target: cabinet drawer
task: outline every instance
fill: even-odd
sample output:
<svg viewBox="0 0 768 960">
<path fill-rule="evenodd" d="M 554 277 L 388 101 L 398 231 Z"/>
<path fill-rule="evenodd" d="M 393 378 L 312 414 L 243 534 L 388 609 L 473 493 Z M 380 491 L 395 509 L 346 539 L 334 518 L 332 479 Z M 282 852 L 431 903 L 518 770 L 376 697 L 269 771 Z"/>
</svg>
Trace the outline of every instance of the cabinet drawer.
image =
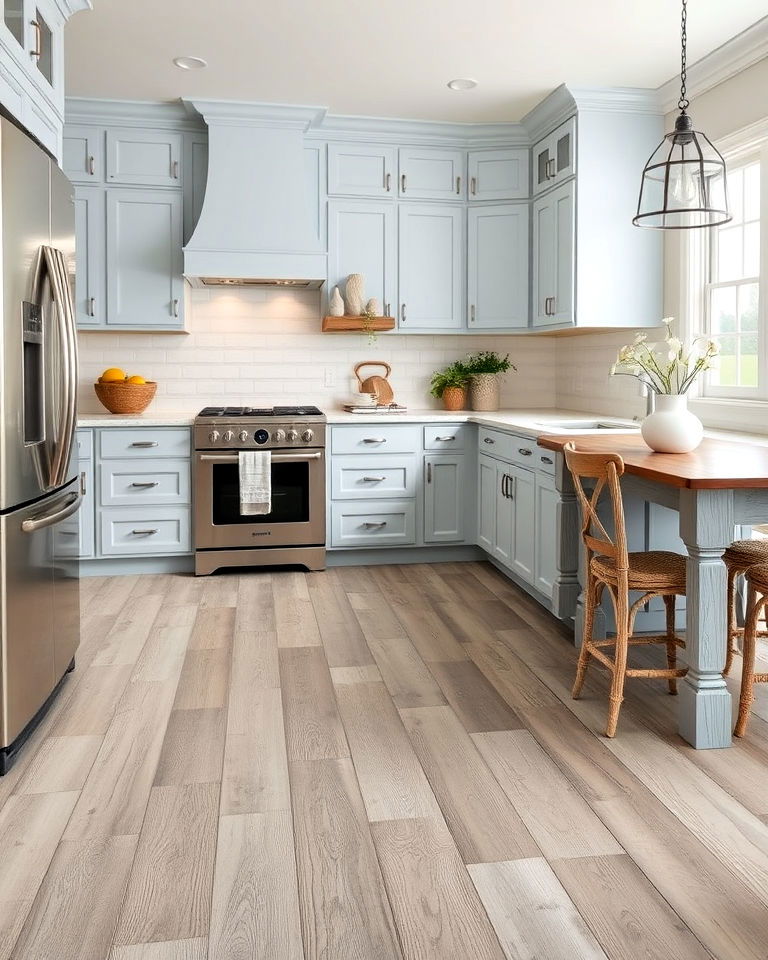
<svg viewBox="0 0 768 960">
<path fill-rule="evenodd" d="M 190 504 L 190 460 L 178 460 L 138 461 L 130 460 L 109 460 L 100 466 L 100 502 L 104 506 L 143 504 Z"/>
<path fill-rule="evenodd" d="M 508 460 L 512 459 L 515 438 L 508 434 L 481 426 L 479 429 L 478 440 L 478 448 L 481 453 L 500 459 Z"/>
<path fill-rule="evenodd" d="M 537 469 L 542 473 L 554 476 L 555 472 L 555 453 L 550 451 L 543 451 L 539 448 L 535 454 L 534 461 Z"/>
<path fill-rule="evenodd" d="M 101 431 L 100 450 L 102 458 L 155 457 L 188 457 L 190 452 L 190 429 L 140 428 L 142 429 L 106 429 Z"/>
<path fill-rule="evenodd" d="M 337 547 L 406 545 L 415 543 L 415 501 L 379 501 L 371 504 L 348 502 L 333 502 L 331 508 L 331 545 Z"/>
<path fill-rule="evenodd" d="M 364 426 L 334 426 L 332 430 L 331 453 L 338 454 L 416 453 L 420 446 L 420 428 L 416 425 L 395 425 L 372 423 Z"/>
<path fill-rule="evenodd" d="M 429 451 L 443 452 L 447 453 L 464 450 L 469 427 L 465 424 L 450 424 L 442 425 L 436 424 L 424 426 L 424 450 Z"/>
<path fill-rule="evenodd" d="M 90 460 L 93 455 L 93 433 L 89 430 L 76 430 L 75 443 L 72 456 L 73 460 Z"/>
<path fill-rule="evenodd" d="M 535 438 L 524 437 L 512 435 L 509 439 L 512 441 L 512 448 L 511 461 L 529 469 L 534 469 L 538 464 L 538 456 L 540 451 Z"/>
<path fill-rule="evenodd" d="M 100 510 L 101 554 L 105 556 L 128 555 L 164 555 L 190 552 L 190 512 L 188 507 L 162 507 L 121 508 L 112 507 Z"/>
<path fill-rule="evenodd" d="M 415 496 L 417 475 L 417 456 L 391 457 L 377 457 L 370 463 L 366 463 L 364 458 L 355 456 L 348 457 L 334 457 L 332 461 L 331 491 L 333 499 L 359 499 L 410 498 Z"/>
</svg>

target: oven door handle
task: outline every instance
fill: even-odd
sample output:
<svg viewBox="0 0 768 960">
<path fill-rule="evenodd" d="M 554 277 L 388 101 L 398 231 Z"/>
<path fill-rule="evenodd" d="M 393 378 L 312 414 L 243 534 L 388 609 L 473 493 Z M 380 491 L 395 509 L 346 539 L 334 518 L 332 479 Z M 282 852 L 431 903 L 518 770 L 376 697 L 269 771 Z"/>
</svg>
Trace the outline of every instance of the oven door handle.
<svg viewBox="0 0 768 960">
<path fill-rule="evenodd" d="M 306 453 L 272 453 L 271 459 L 278 462 L 291 461 L 306 461 L 319 459 L 323 456 L 321 451 L 314 451 Z M 222 454 L 218 455 L 198 454 L 198 459 L 202 462 L 234 463 L 239 461 L 238 454 Z"/>
</svg>

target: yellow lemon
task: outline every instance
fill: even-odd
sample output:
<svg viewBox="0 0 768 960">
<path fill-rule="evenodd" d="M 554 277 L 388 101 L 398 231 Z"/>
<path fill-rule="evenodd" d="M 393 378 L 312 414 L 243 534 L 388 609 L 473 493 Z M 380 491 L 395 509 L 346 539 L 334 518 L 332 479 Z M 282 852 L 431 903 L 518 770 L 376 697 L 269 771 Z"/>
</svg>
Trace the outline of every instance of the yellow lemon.
<svg viewBox="0 0 768 960">
<path fill-rule="evenodd" d="M 122 369 L 118 368 L 109 368 L 104 371 L 99 379 L 102 382 L 112 382 L 125 381 L 126 375 Z"/>
<path fill-rule="evenodd" d="M 146 380 L 142 376 L 136 375 L 128 377 L 126 382 L 132 384 L 137 384 L 142 385 L 146 384 Z"/>
</svg>

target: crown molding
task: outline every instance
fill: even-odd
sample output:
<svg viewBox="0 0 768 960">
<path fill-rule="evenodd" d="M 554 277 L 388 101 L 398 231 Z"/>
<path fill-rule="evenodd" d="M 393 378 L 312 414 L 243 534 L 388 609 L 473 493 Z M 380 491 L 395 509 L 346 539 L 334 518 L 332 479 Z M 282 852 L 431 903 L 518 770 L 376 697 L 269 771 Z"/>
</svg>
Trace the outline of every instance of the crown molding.
<svg viewBox="0 0 768 960">
<path fill-rule="evenodd" d="M 194 113 L 188 111 L 180 101 L 169 102 L 115 100 L 69 97 L 65 101 L 65 122 L 69 124 L 96 124 L 105 126 L 114 124 L 127 127 L 175 129 L 185 131 L 198 131 L 205 128 L 202 119 Z"/>
<path fill-rule="evenodd" d="M 726 42 L 689 67 L 687 71 L 687 95 L 691 100 L 733 77 L 768 56 L 768 15 Z M 665 114 L 673 111 L 677 106 L 680 85 L 679 76 L 676 75 L 657 89 Z"/>
<path fill-rule="evenodd" d="M 308 132 L 310 138 L 346 141 L 364 140 L 370 142 L 390 143 L 394 140 L 403 143 L 461 146 L 493 146 L 501 143 L 512 146 L 528 146 L 531 140 L 522 124 L 510 122 L 486 123 L 466 123 L 327 114 L 319 125 Z"/>
<path fill-rule="evenodd" d="M 56 5 L 66 19 L 68 19 L 76 13 L 82 11 L 93 9 L 92 0 L 54 0 Z"/>
<path fill-rule="evenodd" d="M 522 120 L 522 124 L 527 131 L 532 142 L 535 142 L 578 112 L 592 111 L 659 116 L 664 113 L 657 91 L 651 89 L 622 87 L 580 87 L 561 84 L 532 109 Z"/>
<path fill-rule="evenodd" d="M 326 107 L 238 101 L 224 101 L 208 99 L 190 99 L 183 102 L 185 108 L 190 107 L 209 124 L 213 122 L 219 125 L 248 126 L 290 129 L 299 129 L 304 132 L 321 124 L 326 114 Z"/>
<path fill-rule="evenodd" d="M 764 146 L 768 141 L 768 118 L 762 118 L 756 122 L 718 139 L 716 143 L 717 147 L 727 158 L 742 155 L 748 154 Z"/>
</svg>

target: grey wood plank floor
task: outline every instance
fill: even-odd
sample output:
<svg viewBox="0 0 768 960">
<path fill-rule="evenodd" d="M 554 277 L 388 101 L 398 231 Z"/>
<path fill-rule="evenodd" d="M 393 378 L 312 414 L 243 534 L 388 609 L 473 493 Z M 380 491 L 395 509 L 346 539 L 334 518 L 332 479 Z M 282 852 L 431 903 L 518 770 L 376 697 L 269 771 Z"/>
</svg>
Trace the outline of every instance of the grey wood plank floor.
<svg viewBox="0 0 768 960">
<path fill-rule="evenodd" d="M 616 740 L 602 738 L 607 686 L 600 667 L 592 667 L 580 702 L 568 696 L 576 654 L 563 627 L 486 563 L 342 568 L 318 573 L 233 573 L 200 580 L 181 576 L 98 578 L 82 581 L 83 638 L 75 671 L 0 789 L 0 960 L 557 960 L 561 958 L 766 960 L 768 919 L 768 689 L 760 689 L 748 736 L 728 751 L 693 752 L 676 734 L 675 704 L 662 682 L 630 681 Z"/>
</svg>

